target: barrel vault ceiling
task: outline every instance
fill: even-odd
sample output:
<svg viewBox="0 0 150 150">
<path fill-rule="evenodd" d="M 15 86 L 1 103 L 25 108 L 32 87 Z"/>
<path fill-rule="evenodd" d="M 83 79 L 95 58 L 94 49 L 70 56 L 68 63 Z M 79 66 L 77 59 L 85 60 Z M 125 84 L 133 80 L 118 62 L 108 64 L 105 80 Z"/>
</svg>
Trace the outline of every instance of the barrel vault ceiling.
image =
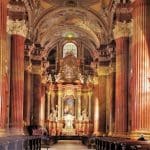
<svg viewBox="0 0 150 150">
<path fill-rule="evenodd" d="M 28 32 L 28 37 L 32 39 L 35 42 L 39 43 L 48 50 L 59 41 L 66 40 L 67 38 L 71 38 L 75 40 L 82 41 L 86 45 L 92 50 L 97 49 L 103 44 L 107 44 L 111 40 L 112 36 L 112 27 L 113 9 L 112 11 L 113 4 L 113 0 L 9 0 L 9 11 L 12 16 L 17 14 L 13 8 L 17 6 L 21 8 L 20 10 L 23 14 L 23 16 L 26 20 L 29 31 Z M 26 13 L 26 18 L 25 16 Z"/>
</svg>

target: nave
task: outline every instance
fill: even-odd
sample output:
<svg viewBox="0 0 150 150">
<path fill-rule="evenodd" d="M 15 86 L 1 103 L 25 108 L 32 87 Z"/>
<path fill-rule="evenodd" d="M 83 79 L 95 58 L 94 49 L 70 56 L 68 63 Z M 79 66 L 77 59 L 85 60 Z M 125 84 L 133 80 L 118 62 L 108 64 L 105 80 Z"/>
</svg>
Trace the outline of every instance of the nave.
<svg viewBox="0 0 150 150">
<path fill-rule="evenodd" d="M 50 144 L 50 148 L 65 149 L 65 146 L 83 146 L 78 144 L 61 143 L 60 138 L 73 137 L 86 138 L 88 142 L 84 144 L 89 148 L 91 138 L 96 138 L 96 146 L 97 150 L 130 150 L 134 149 L 145 150 L 146 147 L 150 148 L 150 117 L 149 113 L 150 103 L 150 21 L 150 0 L 0 0 L 0 150 L 40 150 L 43 136 L 47 137 L 51 140 L 58 140 L 58 144 Z M 138 140 L 142 138 L 142 142 Z"/>
<path fill-rule="evenodd" d="M 48 149 L 52 150 L 88 150 L 88 148 L 84 145 L 80 142 L 82 141 L 76 140 L 62 140 L 58 141 L 58 143 L 53 145 Z M 41 148 L 41 150 L 47 150 L 47 148 Z"/>
</svg>

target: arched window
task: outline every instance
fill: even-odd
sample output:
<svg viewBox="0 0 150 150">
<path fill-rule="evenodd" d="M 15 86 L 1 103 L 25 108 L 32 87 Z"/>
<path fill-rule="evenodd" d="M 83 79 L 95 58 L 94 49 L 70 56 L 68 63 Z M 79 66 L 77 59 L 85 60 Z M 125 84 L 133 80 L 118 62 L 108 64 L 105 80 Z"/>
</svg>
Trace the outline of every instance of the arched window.
<svg viewBox="0 0 150 150">
<path fill-rule="evenodd" d="M 77 46 L 73 43 L 66 43 L 63 48 L 63 57 L 65 57 L 68 53 L 72 53 L 76 58 L 77 56 Z"/>
</svg>

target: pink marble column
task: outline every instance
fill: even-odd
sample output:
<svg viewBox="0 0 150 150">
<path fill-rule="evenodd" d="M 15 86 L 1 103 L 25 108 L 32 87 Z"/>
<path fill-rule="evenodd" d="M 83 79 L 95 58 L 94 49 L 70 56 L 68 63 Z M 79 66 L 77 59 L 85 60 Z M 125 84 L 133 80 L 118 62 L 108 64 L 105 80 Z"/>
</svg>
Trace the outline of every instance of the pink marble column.
<svg viewBox="0 0 150 150">
<path fill-rule="evenodd" d="M 6 128 L 7 120 L 8 116 L 7 115 L 8 111 L 7 113 L 8 96 L 8 75 L 5 70 L 6 66 L 5 65 L 6 60 L 4 59 L 7 57 L 6 55 L 8 52 L 6 45 L 7 45 L 7 36 L 6 29 L 7 13 L 7 5 L 8 1 L 0 0 L 0 121 L 0 130 Z"/>
<path fill-rule="evenodd" d="M 128 104 L 128 59 L 129 41 L 129 37 L 121 37 L 115 40 L 116 42 L 116 89 L 115 106 L 115 135 L 122 136 L 126 135 L 127 133 L 127 120 L 128 108 L 127 110 Z"/>
<path fill-rule="evenodd" d="M 10 103 L 11 107 L 10 112 L 10 126 L 12 129 L 16 129 L 17 131 L 22 130 L 23 126 L 23 106 L 24 88 L 24 42 L 25 38 L 23 36 L 19 35 L 12 35 L 11 42 L 12 47 L 11 48 L 11 75 L 10 82 L 11 86 L 10 99 Z"/>
<path fill-rule="evenodd" d="M 99 94 L 99 108 L 100 106 L 99 113 L 99 117 L 100 115 L 99 120 L 99 130 L 102 136 L 103 135 L 106 133 L 106 82 L 107 76 L 105 72 L 103 75 L 102 73 L 99 77 L 99 92 L 98 90 Z M 102 66 L 101 70 L 103 68 Z"/>
<path fill-rule="evenodd" d="M 24 109 L 23 117 L 25 125 L 28 125 L 26 126 L 30 125 L 31 111 L 31 100 L 32 102 L 31 95 L 32 91 L 31 86 L 32 82 L 31 84 L 31 71 L 29 70 L 25 70 L 24 75 L 24 107 L 23 111 Z"/>
<path fill-rule="evenodd" d="M 94 124 L 93 131 L 93 135 L 95 136 L 99 136 L 100 134 L 100 126 L 99 128 L 100 124 L 100 109 L 99 94 L 99 83 L 98 85 L 99 81 L 99 77 L 95 77 L 93 92 L 94 107 L 94 115 L 93 113 L 94 117 L 93 126 Z"/>
<path fill-rule="evenodd" d="M 41 75 L 39 74 L 33 74 L 33 112 L 32 116 L 33 115 L 32 117 L 33 121 L 32 119 L 32 124 L 36 125 L 40 125 L 41 124 L 40 115 L 41 98 L 42 93 L 41 89 L 42 91 Z"/>
<path fill-rule="evenodd" d="M 40 113 L 40 125 L 44 126 L 45 120 L 45 100 L 46 94 L 45 96 L 46 92 L 46 89 L 45 84 L 42 83 L 41 88 L 41 100 Z"/>
<path fill-rule="evenodd" d="M 114 107 L 113 109 L 115 98 L 114 100 L 115 95 L 114 97 L 115 93 L 114 85 L 115 79 L 114 81 L 115 75 L 115 73 L 113 68 L 110 68 L 113 70 L 109 70 L 109 72 L 107 76 L 106 87 L 106 131 L 107 135 L 112 136 L 114 128 L 113 126 L 114 122 Z"/>
<path fill-rule="evenodd" d="M 131 113 L 131 132 L 133 136 L 139 136 L 139 134 L 145 134 L 145 136 L 150 134 L 150 117 L 149 113 L 150 103 L 150 41 L 150 20 L 150 10 L 149 12 L 150 6 L 150 1 L 148 0 L 135 0 L 133 4 L 133 32 L 133 36 L 131 54 L 131 60 L 130 81 L 130 88 L 131 104 L 130 109 L 132 110 Z"/>
</svg>

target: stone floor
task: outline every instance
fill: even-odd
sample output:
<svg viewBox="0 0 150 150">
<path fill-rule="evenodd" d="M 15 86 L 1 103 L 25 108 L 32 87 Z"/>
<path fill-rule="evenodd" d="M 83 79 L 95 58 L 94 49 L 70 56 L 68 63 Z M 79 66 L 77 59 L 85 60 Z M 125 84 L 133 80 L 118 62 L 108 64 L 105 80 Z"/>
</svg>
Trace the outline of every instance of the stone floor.
<svg viewBox="0 0 150 150">
<path fill-rule="evenodd" d="M 40 150 L 88 150 L 88 148 L 84 145 L 80 142 L 82 141 L 72 140 L 62 140 L 58 141 L 58 143 L 51 146 L 49 147 L 51 148 L 43 148 Z"/>
</svg>

